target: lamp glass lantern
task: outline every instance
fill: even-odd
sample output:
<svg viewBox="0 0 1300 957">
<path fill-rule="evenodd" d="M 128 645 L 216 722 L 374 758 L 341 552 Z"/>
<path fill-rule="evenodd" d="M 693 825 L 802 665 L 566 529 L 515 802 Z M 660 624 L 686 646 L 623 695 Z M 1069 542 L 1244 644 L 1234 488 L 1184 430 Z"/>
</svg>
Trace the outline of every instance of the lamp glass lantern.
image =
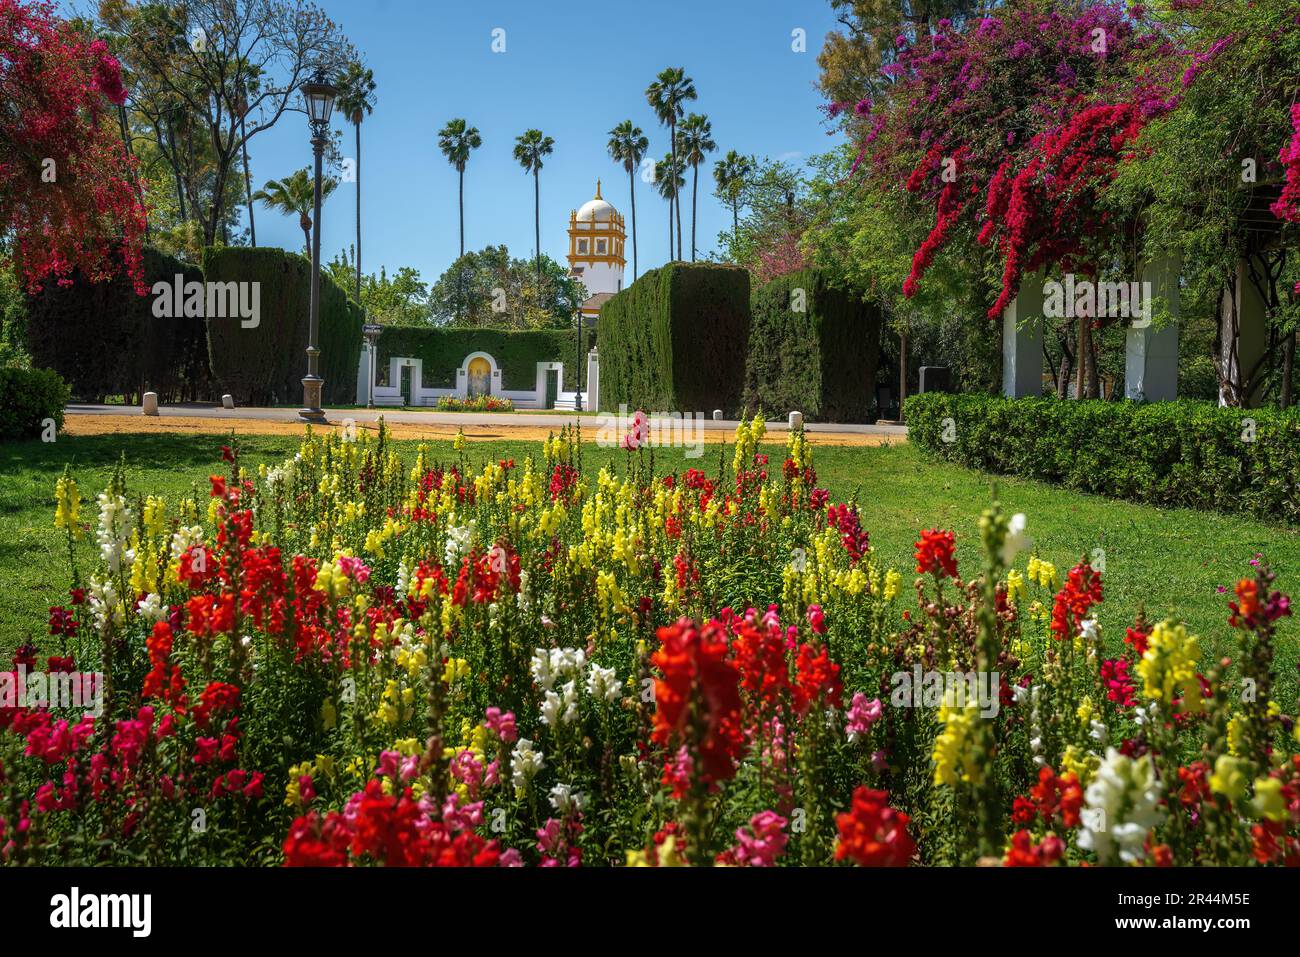
<svg viewBox="0 0 1300 957">
<path fill-rule="evenodd" d="M 337 88 L 327 81 L 324 72 L 317 72 L 312 80 L 301 85 L 301 89 L 309 119 L 313 126 L 326 126 L 330 121 L 338 93 Z"/>
</svg>

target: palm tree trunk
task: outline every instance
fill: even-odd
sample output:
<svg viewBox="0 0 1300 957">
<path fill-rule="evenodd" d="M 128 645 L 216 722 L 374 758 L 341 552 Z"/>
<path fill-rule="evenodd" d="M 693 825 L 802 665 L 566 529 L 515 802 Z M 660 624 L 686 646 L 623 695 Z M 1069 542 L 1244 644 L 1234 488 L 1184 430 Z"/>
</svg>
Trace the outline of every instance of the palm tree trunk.
<svg viewBox="0 0 1300 957">
<path fill-rule="evenodd" d="M 459 206 L 460 228 L 460 256 L 463 257 L 465 253 L 464 232 L 464 195 L 463 186 L 464 168 L 459 169 Z"/>
<path fill-rule="evenodd" d="M 738 245 L 738 200 L 733 198 L 733 250 L 732 254 L 734 258 L 735 252 L 734 246 Z"/>
<path fill-rule="evenodd" d="M 692 252 L 691 261 L 695 263 L 696 257 L 696 228 L 697 206 L 698 184 L 698 174 L 699 166 L 695 163 L 694 170 L 692 193 L 691 238 L 692 238 Z"/>
<path fill-rule="evenodd" d="M 540 306 L 541 296 L 540 228 L 540 212 L 539 171 L 534 168 L 535 188 L 535 232 L 536 254 L 537 289 L 538 302 Z"/>
<path fill-rule="evenodd" d="M 459 208 L 460 230 L 460 259 L 463 260 L 464 254 L 464 212 L 463 185 L 464 167 L 462 166 L 458 169 L 459 175 Z M 457 318 L 459 322 L 463 317 L 464 299 L 464 275 L 463 264 L 458 262 L 457 273 L 457 294 L 458 298 L 457 307 Z"/>
<path fill-rule="evenodd" d="M 361 281 L 362 277 L 361 256 L 362 251 L 361 206 L 361 116 L 358 112 L 356 126 L 357 174 L 356 193 L 356 253 L 355 257 L 356 277 L 356 300 L 359 307 L 361 301 Z"/>
<path fill-rule="evenodd" d="M 629 173 L 631 204 L 632 222 L 633 255 L 634 273 L 634 283 L 638 275 L 637 253 L 636 218 L 635 195 L 635 190 L 634 186 L 635 180 L 634 169 L 634 165 L 629 165 Z"/>
<path fill-rule="evenodd" d="M 668 212 L 669 225 L 668 234 L 670 249 L 668 260 L 670 263 L 673 259 L 673 212 L 672 197 L 670 193 L 668 197 L 669 201 Z"/>
<path fill-rule="evenodd" d="M 241 137 L 241 143 L 246 189 L 246 197 L 250 228 L 250 241 L 253 248 L 257 247 L 254 214 L 254 206 L 252 197 L 250 168 L 246 142 L 245 122 L 242 114 L 240 119 Z"/>
<path fill-rule="evenodd" d="M 675 120 L 670 123 L 670 153 L 672 165 L 671 173 L 672 179 L 670 198 L 670 246 L 672 242 L 673 212 L 678 202 L 676 178 L 677 169 L 676 164 L 676 147 Z M 678 217 L 678 226 L 676 244 L 677 257 L 680 257 L 681 243 L 680 218 Z M 671 254 L 670 261 L 674 258 Z"/>
</svg>

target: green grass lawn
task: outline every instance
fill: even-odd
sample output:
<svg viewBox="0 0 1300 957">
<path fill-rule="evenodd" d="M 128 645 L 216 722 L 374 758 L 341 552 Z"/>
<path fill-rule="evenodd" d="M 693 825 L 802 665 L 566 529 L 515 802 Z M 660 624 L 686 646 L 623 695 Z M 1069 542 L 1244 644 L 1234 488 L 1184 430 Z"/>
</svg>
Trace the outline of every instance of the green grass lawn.
<svg viewBox="0 0 1300 957">
<path fill-rule="evenodd" d="M 997 491 L 1008 510 L 1025 512 L 1038 553 L 1064 571 L 1082 556 L 1102 547 L 1105 554 L 1105 601 L 1098 615 L 1109 642 L 1118 644 L 1139 605 L 1153 618 L 1175 613 L 1203 638 L 1205 655 L 1231 651 L 1225 596 L 1215 589 L 1233 584 L 1256 553 L 1263 553 L 1279 573 L 1279 588 L 1300 595 L 1300 537 L 1296 530 L 1239 517 L 1118 502 L 1026 481 L 998 478 Z M 64 601 L 69 580 L 61 538 L 52 526 L 54 486 L 66 463 L 71 465 L 84 497 L 83 520 L 95 522 L 94 496 L 104 487 L 120 455 L 125 451 L 130 489 L 164 495 L 170 502 L 194 486 L 206 497 L 208 475 L 222 472 L 220 436 L 154 435 L 62 437 L 55 443 L 10 443 L 0 447 L 0 661 L 18 644 L 45 638 L 48 605 Z M 879 562 L 898 567 L 910 582 L 913 544 L 921 528 L 944 527 L 958 533 L 960 570 L 971 574 L 977 567 L 977 518 L 991 498 L 991 479 L 960 467 L 926 460 L 910 445 L 879 447 L 814 447 L 814 466 L 834 500 L 856 497 Z M 1279 651 L 1279 704 L 1294 714 L 1299 622 L 1284 621 Z M 296 438 L 246 435 L 240 441 L 247 466 L 279 461 L 297 450 Z M 524 456 L 539 449 L 534 442 L 473 443 L 467 449 L 472 460 Z M 686 460 L 679 450 L 658 450 L 655 464 L 660 471 L 691 466 L 716 471 L 720 447 L 710 445 L 703 459 Z M 583 462 L 591 472 L 624 453 L 585 445 Z M 450 442 L 429 442 L 434 457 L 452 458 Z M 397 446 L 409 460 L 418 442 L 397 442 Z M 766 449 L 777 463 L 783 451 L 775 445 Z"/>
</svg>

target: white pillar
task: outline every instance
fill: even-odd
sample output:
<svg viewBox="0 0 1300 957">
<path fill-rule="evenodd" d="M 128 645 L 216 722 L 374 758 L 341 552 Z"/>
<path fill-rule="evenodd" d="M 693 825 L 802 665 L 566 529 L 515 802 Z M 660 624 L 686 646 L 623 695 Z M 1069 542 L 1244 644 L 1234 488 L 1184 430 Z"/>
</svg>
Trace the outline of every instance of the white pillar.
<svg viewBox="0 0 1300 957">
<path fill-rule="evenodd" d="M 360 355 L 357 375 L 356 390 L 356 404 L 364 406 L 369 402 L 369 386 L 371 379 L 371 350 L 367 342 L 362 348 Z"/>
<path fill-rule="evenodd" d="M 1243 258 L 1237 265 L 1235 290 L 1225 290 L 1220 303 L 1220 328 L 1221 354 L 1218 358 L 1222 377 L 1233 383 L 1242 384 L 1250 375 L 1265 352 L 1267 344 L 1266 304 L 1264 298 L 1251 280 L 1248 262 Z M 1242 404 L 1247 407 L 1257 406 L 1261 389 L 1257 386 Z M 1220 392 L 1220 405 L 1227 405 L 1229 397 L 1221 387 Z M 1236 314 L 1234 327 L 1234 304 Z"/>
<path fill-rule="evenodd" d="M 1179 284 L 1180 264 L 1178 257 L 1164 256 L 1147 263 L 1141 271 L 1141 282 L 1150 284 L 1145 317 L 1134 320 L 1126 331 L 1125 395 L 1129 399 L 1141 401 L 1171 401 L 1177 397 L 1180 302 Z M 1153 325 L 1154 313 L 1157 306 L 1168 316 L 1160 326 Z"/>
<path fill-rule="evenodd" d="M 1003 394 L 1008 397 L 1041 396 L 1043 360 L 1042 329 L 1043 303 L 1043 274 L 1042 271 L 1023 277 L 1018 294 L 1003 310 Z"/>
<path fill-rule="evenodd" d="M 584 406 L 586 411 L 599 411 L 599 364 L 597 350 L 594 348 L 588 352 L 586 376 L 586 391 L 584 397 Z"/>
</svg>

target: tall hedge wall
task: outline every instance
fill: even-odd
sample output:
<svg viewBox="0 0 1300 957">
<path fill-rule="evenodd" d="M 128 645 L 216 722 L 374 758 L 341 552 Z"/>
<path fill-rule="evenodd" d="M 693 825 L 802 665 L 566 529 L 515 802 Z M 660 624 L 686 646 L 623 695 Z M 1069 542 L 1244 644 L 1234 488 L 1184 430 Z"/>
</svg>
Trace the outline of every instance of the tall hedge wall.
<svg viewBox="0 0 1300 957">
<path fill-rule="evenodd" d="M 274 248 L 225 248 L 206 248 L 203 258 L 203 273 L 208 282 L 260 282 L 260 322 L 256 328 L 243 328 L 239 317 L 213 318 L 207 322 L 207 346 L 212 373 L 219 386 L 242 404 L 291 404 L 301 399 L 308 337 L 311 263 L 301 255 Z M 323 403 L 349 404 L 355 401 L 357 370 L 362 344 L 362 312 L 327 275 L 322 275 L 319 324 L 320 374 L 324 380 Z"/>
<path fill-rule="evenodd" d="M 1191 400 L 1151 403 L 1059 400 L 1055 398 L 1011 399 L 985 396 L 929 393 L 908 398 L 905 409 L 910 439 L 928 454 L 987 472 L 1018 475 L 1089 492 L 1161 505 L 1231 511 L 1300 523 L 1300 500 L 1294 483 L 1300 471 L 1300 410 L 1219 408 L 1214 402 Z"/>
<path fill-rule="evenodd" d="M 873 406 L 880 339 L 881 315 L 878 307 L 867 303 L 853 290 L 832 287 L 823 271 L 808 269 L 784 275 L 754 290 L 751 299 L 751 323 L 745 377 L 744 402 L 747 413 L 761 409 L 779 416 L 796 409 L 812 420 L 838 422 L 866 422 Z"/>
<path fill-rule="evenodd" d="M 599 320 L 600 364 L 599 398 L 602 409 L 616 410 L 621 403 L 651 411 L 707 412 L 718 407 L 731 414 L 740 411 L 750 322 L 750 284 L 748 272 L 738 267 L 714 264 L 671 263 L 648 273 L 603 304 Z"/>
<path fill-rule="evenodd" d="M 162 402 L 210 398 L 211 393 L 203 318 L 193 317 L 160 318 L 153 315 L 154 295 L 138 296 L 125 276 L 94 284 L 77 272 L 67 287 L 51 282 L 26 302 L 26 340 L 34 365 L 53 369 L 67 382 L 74 397 L 95 402 L 114 395 L 138 396 L 144 391 L 157 391 Z M 151 288 L 156 281 L 172 282 L 179 273 L 185 282 L 203 280 L 200 270 L 151 248 L 144 249 L 144 279 Z"/>
<path fill-rule="evenodd" d="M 456 383 L 456 372 L 467 355 L 480 351 L 490 354 L 500 366 L 502 373 L 502 388 L 508 390 L 532 390 L 536 383 L 536 362 L 560 361 L 564 363 L 564 389 L 573 390 L 575 383 L 576 329 L 518 330 L 442 327 L 386 327 L 378 341 L 378 362 L 385 365 L 392 356 L 418 358 L 422 360 L 422 385 L 427 388 L 453 388 Z M 583 363 L 595 337 L 595 331 L 589 327 L 584 330 Z"/>
</svg>

